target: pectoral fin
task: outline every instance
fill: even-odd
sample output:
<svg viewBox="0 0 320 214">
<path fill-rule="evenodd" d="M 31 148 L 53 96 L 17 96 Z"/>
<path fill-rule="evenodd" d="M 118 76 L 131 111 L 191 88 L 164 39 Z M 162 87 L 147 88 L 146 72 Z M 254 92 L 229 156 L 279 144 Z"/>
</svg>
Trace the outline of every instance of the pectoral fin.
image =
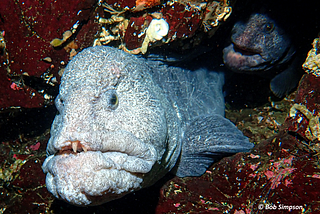
<svg viewBox="0 0 320 214">
<path fill-rule="evenodd" d="M 195 176 L 201 176 L 211 164 L 215 161 L 231 154 L 239 152 L 248 152 L 254 145 L 248 141 L 247 137 L 244 136 L 240 130 L 238 130 L 234 124 L 225 118 L 217 114 L 212 115 L 201 116 L 192 121 L 188 126 L 185 132 L 182 146 L 182 150 L 179 161 L 176 165 L 173 171 L 178 177 Z"/>
<path fill-rule="evenodd" d="M 278 97 L 281 98 L 289 94 L 298 84 L 303 73 L 299 71 L 298 60 L 295 60 L 287 69 L 277 75 L 271 80 L 270 84 L 270 88 L 273 93 Z"/>
</svg>

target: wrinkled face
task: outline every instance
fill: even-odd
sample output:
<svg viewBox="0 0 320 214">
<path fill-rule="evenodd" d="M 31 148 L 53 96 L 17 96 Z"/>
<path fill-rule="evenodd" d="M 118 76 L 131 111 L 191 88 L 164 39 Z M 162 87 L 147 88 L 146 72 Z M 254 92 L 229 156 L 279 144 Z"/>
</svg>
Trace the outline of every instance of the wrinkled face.
<svg viewBox="0 0 320 214">
<path fill-rule="evenodd" d="M 270 69 L 274 64 L 279 62 L 286 57 L 290 45 L 290 41 L 284 33 L 283 30 L 276 26 L 275 22 L 267 16 L 262 14 L 253 14 L 246 23 L 237 22 L 233 28 L 231 39 L 231 44 L 223 50 L 223 56 L 225 65 L 232 70 L 236 72 L 251 72 Z"/>
<path fill-rule="evenodd" d="M 56 106 L 59 112 L 54 121 L 51 131 L 51 137 L 48 143 L 47 150 L 48 156 L 43 165 L 43 171 L 47 173 L 46 182 L 48 190 L 57 197 L 76 205 L 97 205 L 121 197 L 126 194 L 145 186 L 144 178 L 152 175 L 154 165 L 159 165 L 166 146 L 166 123 L 164 111 L 158 96 L 159 92 L 148 75 L 139 70 L 149 69 L 139 64 L 139 60 L 112 48 L 106 48 L 94 47 L 86 50 L 76 56 L 69 64 L 63 76 L 58 97 L 56 99 Z"/>
</svg>

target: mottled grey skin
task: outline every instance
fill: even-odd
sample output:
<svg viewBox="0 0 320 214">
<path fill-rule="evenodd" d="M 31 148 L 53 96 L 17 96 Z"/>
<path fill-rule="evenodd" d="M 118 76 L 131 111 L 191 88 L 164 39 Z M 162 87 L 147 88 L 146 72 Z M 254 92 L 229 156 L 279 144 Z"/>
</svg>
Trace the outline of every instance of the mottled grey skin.
<svg viewBox="0 0 320 214">
<path fill-rule="evenodd" d="M 47 146 L 48 156 L 43 165 L 43 170 L 46 174 L 46 184 L 49 191 L 58 198 L 78 206 L 96 205 L 116 199 L 133 191 L 152 185 L 170 170 L 180 176 L 198 176 L 204 173 L 216 158 L 222 155 L 250 150 L 253 146 L 231 122 L 224 118 L 224 101 L 222 93 L 223 73 L 209 72 L 203 69 L 193 72 L 174 67 L 161 66 L 155 62 L 148 62 L 142 59 L 111 47 L 95 47 L 82 50 L 68 65 L 63 75 L 59 93 L 56 99 L 56 105 L 59 112 L 52 125 L 51 136 Z"/>
<path fill-rule="evenodd" d="M 270 18 L 266 15 L 262 14 L 253 14 L 246 23 L 237 22 L 232 30 L 231 44 L 223 50 L 223 57 L 225 65 L 230 69 L 235 72 L 243 73 L 260 74 L 267 77 L 271 75 L 275 75 L 278 68 L 289 61 L 295 53 L 295 49 L 293 47 L 289 38 L 281 28 Z M 275 95 L 281 97 L 291 91 L 297 84 L 300 78 L 299 72 L 297 72 L 295 66 L 290 66 L 272 80 L 270 86 Z M 265 71 L 270 71 L 269 74 Z"/>
</svg>

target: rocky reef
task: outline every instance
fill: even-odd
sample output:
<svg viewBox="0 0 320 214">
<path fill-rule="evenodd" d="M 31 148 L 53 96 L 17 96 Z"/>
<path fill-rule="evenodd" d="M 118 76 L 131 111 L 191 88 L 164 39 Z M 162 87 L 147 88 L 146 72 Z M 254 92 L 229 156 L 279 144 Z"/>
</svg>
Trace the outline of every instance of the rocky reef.
<svg viewBox="0 0 320 214">
<path fill-rule="evenodd" d="M 15 1 L 3 0 L 0 6 L 0 68 L 1 82 L 0 109 L 15 108 L 34 108 L 52 104 L 53 99 L 56 94 L 56 87 L 59 83 L 64 68 L 70 59 L 78 52 L 84 48 L 94 45 L 113 45 L 133 54 L 146 53 L 148 48 L 154 43 L 158 45 L 192 38 L 192 40 L 181 42 L 177 46 L 189 49 L 197 45 L 196 41 L 200 41 L 204 31 L 211 35 L 216 31 L 220 23 L 225 21 L 232 12 L 229 1 L 196 2 L 176 1 L 163 2 L 159 1 L 103 1 L 91 0 L 66 2 L 62 1 Z"/>
</svg>

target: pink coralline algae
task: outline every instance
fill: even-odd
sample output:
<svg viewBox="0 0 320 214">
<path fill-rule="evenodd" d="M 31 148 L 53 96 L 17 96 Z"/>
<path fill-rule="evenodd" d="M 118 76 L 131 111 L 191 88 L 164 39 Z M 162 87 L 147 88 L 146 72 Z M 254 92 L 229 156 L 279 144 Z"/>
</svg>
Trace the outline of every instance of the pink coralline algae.
<svg viewBox="0 0 320 214">
<path fill-rule="evenodd" d="M 40 147 L 40 142 L 39 142 L 35 144 L 30 146 L 29 148 L 34 151 L 38 150 Z"/>
<path fill-rule="evenodd" d="M 172 3 L 174 4 L 169 4 L 161 10 L 162 14 L 164 14 L 164 19 L 168 22 L 170 27 L 169 30 L 168 37 L 172 39 L 174 38 L 172 37 L 181 38 L 185 38 L 193 36 L 195 32 L 199 27 L 201 23 L 201 15 L 199 10 L 195 8 L 192 8 L 190 4 L 185 5 L 178 3 Z M 189 8 L 188 10 L 185 8 Z"/>
<path fill-rule="evenodd" d="M 130 50 L 132 50 L 141 47 L 142 44 L 146 34 L 140 35 L 136 32 L 140 32 L 145 30 L 150 23 L 152 19 L 152 17 L 151 16 L 147 16 L 145 17 L 131 17 L 127 28 L 124 36 L 124 40 L 126 44 L 126 48 Z"/>
<path fill-rule="evenodd" d="M 65 2 L 67 1 L 17 1 L 3 0 L 1 3 L 0 12 L 1 16 L 0 23 L 0 31 L 2 32 L 0 38 L 1 45 L 0 64 L 0 75 L 1 79 L 0 90 L 0 109 L 19 106 L 29 108 L 40 107 L 53 101 L 52 98 L 42 89 L 34 89 L 33 86 L 26 85 L 25 78 L 39 78 L 49 86 L 47 79 L 59 81 L 60 77 L 57 72 L 63 68 L 69 59 L 70 53 L 63 48 L 53 48 L 50 43 L 54 38 L 59 38 L 66 31 L 73 28 L 77 23 L 79 26 L 74 39 L 81 49 L 89 46 L 93 40 L 93 36 L 97 31 L 98 24 L 93 23 L 90 19 L 94 11 L 95 0 Z M 51 63 L 43 59 L 50 57 Z M 50 82 L 52 86 L 58 82 Z"/>
</svg>

